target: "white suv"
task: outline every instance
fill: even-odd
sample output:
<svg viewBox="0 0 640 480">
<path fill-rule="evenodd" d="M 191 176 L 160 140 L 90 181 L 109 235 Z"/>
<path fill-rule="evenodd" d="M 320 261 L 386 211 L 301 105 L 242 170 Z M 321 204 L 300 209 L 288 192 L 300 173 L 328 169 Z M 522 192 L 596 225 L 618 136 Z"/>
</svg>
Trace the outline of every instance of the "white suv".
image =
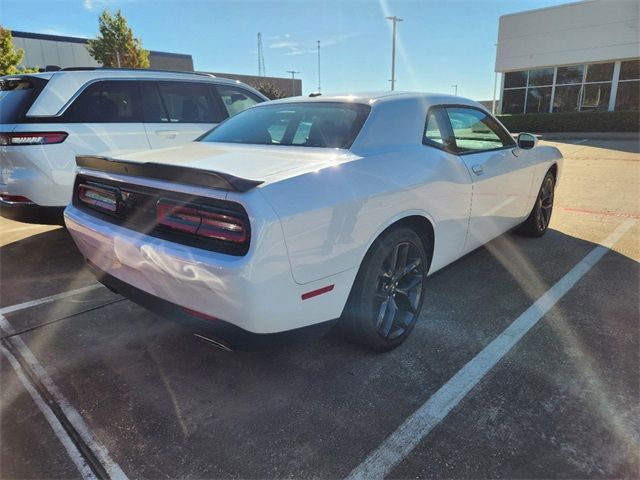
<svg viewBox="0 0 640 480">
<path fill-rule="evenodd" d="M 239 82 L 197 73 L 95 68 L 77 68 L 36 74 L 5 76 L 0 78 L 0 215 L 20 221 L 57 222 L 62 219 L 62 210 L 70 201 L 73 187 L 76 155 L 111 155 L 176 146 L 192 141 L 226 118 L 255 104 L 269 99 L 252 88 Z"/>
</svg>

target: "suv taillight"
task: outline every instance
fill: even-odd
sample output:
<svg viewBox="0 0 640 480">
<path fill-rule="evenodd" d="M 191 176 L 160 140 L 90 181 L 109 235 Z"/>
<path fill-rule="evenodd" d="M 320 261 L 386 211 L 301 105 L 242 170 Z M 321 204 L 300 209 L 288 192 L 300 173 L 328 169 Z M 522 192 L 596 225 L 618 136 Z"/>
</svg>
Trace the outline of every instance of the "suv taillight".
<svg viewBox="0 0 640 480">
<path fill-rule="evenodd" d="M 248 240 L 248 232 L 243 219 L 224 213 L 215 211 L 205 206 L 194 204 L 184 204 L 162 199 L 156 204 L 156 219 L 158 224 L 168 228 L 201 237 L 241 244 Z"/>
<path fill-rule="evenodd" d="M 68 135 L 66 132 L 12 132 L 6 133 L 0 133 L 0 145 L 4 146 L 13 145 L 11 146 L 24 145 L 34 145 L 57 144 L 64 142 Z"/>
</svg>

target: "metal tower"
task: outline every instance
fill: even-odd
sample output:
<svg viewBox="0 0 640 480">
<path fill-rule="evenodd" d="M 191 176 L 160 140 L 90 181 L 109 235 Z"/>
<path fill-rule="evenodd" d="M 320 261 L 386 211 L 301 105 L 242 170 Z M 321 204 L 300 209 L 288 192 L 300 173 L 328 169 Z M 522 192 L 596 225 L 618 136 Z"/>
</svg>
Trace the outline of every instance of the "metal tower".
<svg viewBox="0 0 640 480">
<path fill-rule="evenodd" d="M 260 32 L 259 31 L 257 35 L 258 51 L 258 76 L 266 76 L 266 73 L 264 61 L 263 47 L 262 40 L 262 36 Z"/>
</svg>

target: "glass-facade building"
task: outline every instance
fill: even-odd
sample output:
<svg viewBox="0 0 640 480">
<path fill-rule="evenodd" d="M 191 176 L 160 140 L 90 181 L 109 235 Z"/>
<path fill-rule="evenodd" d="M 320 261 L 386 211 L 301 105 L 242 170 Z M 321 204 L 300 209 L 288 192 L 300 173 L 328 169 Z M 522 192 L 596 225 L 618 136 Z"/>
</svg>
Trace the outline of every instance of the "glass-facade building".
<svg viewBox="0 0 640 480">
<path fill-rule="evenodd" d="M 638 0 L 587 0 L 504 15 L 499 18 L 498 40 L 496 52 L 496 111 L 505 114 L 606 111 L 640 111 L 640 4 Z"/>
<path fill-rule="evenodd" d="M 507 72 L 503 72 L 502 90 L 500 110 L 503 114 L 541 113 L 589 111 L 604 111 L 640 110 L 640 58 L 625 60 L 539 68 Z"/>
</svg>

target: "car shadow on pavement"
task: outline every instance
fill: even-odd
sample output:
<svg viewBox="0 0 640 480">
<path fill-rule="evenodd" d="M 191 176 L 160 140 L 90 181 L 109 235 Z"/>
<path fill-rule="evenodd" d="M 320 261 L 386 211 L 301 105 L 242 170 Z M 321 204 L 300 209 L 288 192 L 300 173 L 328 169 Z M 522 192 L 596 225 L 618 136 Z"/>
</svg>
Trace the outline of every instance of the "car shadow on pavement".
<svg viewBox="0 0 640 480">
<path fill-rule="evenodd" d="M 128 475 L 135 477 L 344 477 L 440 387 L 597 245 L 551 229 L 542 239 L 532 240 L 506 234 L 429 278 L 425 308 L 411 337 L 399 348 L 387 354 L 370 353 L 332 334 L 317 340 L 264 352 L 224 352 L 195 339 L 183 328 L 158 317 L 128 301 L 117 302 L 20 335 Z M 451 414 L 443 424 L 415 451 L 420 461 L 406 463 L 398 476 L 477 477 L 479 470 L 493 476 L 523 477 L 554 476 L 584 477 L 637 476 L 640 469 L 632 438 L 637 438 L 638 358 L 638 262 L 612 250 L 594 267 Z M 2 247 L 2 280 L 16 280 L 32 299 L 48 289 L 51 282 L 65 289 L 92 281 L 66 231 L 53 231 Z M 13 402 L 25 401 L 21 394 L 2 407 L 3 416 Z M 29 459 L 28 452 L 14 451 L 12 455 Z M 17 322 L 30 311 L 16 313 Z"/>
<path fill-rule="evenodd" d="M 58 228 L 21 239 L 0 247 L 0 281 L 2 285 L 0 292 L 0 307 L 16 304 L 48 296 L 88 285 L 95 282 L 93 275 L 86 269 L 84 260 L 75 246 L 67 230 L 63 228 Z"/>
</svg>

